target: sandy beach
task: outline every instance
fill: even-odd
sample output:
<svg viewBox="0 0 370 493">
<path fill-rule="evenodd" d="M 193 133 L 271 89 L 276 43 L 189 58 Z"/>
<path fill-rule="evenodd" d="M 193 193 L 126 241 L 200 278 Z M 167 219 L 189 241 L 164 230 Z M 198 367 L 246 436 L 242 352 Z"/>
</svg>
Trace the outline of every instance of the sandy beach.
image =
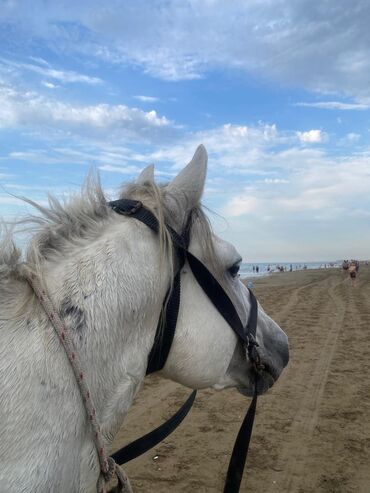
<svg viewBox="0 0 370 493">
<path fill-rule="evenodd" d="M 263 307 L 282 327 L 289 336 L 291 355 L 289 366 L 271 391 L 260 398 L 247 468 L 241 488 L 241 492 L 273 493 L 295 492 L 370 493 L 370 346 L 369 342 L 370 320 L 370 267 L 361 267 L 358 285 L 354 288 L 339 269 L 314 270 L 277 274 L 254 281 L 254 291 Z M 223 391 L 200 391 L 193 409 L 178 430 L 156 448 L 125 466 L 136 492 L 221 492 L 231 450 L 249 400 L 231 389 Z M 181 386 L 155 376 L 147 378 L 116 441 L 116 446 L 129 442 L 158 425 L 176 411 L 190 392 Z"/>
</svg>

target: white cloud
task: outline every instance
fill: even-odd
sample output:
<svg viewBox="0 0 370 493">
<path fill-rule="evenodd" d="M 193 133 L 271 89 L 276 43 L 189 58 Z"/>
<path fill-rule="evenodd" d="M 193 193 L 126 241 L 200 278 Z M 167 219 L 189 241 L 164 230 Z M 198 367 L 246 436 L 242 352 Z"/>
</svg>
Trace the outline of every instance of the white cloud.
<svg viewBox="0 0 370 493">
<path fill-rule="evenodd" d="M 276 178 L 265 178 L 264 181 L 264 183 L 273 184 L 286 184 L 290 183 L 290 181 L 286 179 Z"/>
<path fill-rule="evenodd" d="M 316 219 L 335 220 L 344 220 L 356 210 L 356 215 L 365 217 L 370 206 L 370 201 L 368 192 L 370 180 L 370 156 L 342 156 L 334 159 L 325 154 L 321 154 L 313 160 L 304 162 L 303 167 L 290 170 L 281 169 L 280 173 L 285 172 L 287 179 L 276 188 L 274 180 L 267 180 L 249 186 L 245 186 L 243 192 L 229 197 L 223 208 L 223 213 L 230 217 L 235 217 L 247 215 L 256 219 L 263 216 L 268 216 L 275 220 L 282 218 L 286 221 L 303 217 L 311 221 L 314 214 Z M 297 150 L 291 150 L 297 162 L 302 161 L 302 153 Z M 279 152 L 273 154 L 272 159 L 279 162 Z"/>
<path fill-rule="evenodd" d="M 53 128 L 60 130 L 77 132 L 92 135 L 108 135 L 152 140 L 160 135 L 165 136 L 166 132 L 174 128 L 173 123 L 164 116 L 158 116 L 154 110 L 148 112 L 122 105 L 97 104 L 93 105 L 80 105 L 67 103 L 46 97 L 34 92 L 22 92 L 5 85 L 0 85 L 0 128 L 28 127 L 35 128 L 42 126 L 49 129 Z"/>
<path fill-rule="evenodd" d="M 66 71 L 58 70 L 50 68 L 45 68 L 34 65 L 26 64 L 22 64 L 21 67 L 35 72 L 45 77 L 49 77 L 63 83 L 83 83 L 90 84 L 94 85 L 103 83 L 102 79 L 77 73 L 73 71 Z"/>
<path fill-rule="evenodd" d="M 122 147 L 114 146 L 101 142 L 92 143 L 88 141 L 81 141 L 72 147 L 53 146 L 46 149 L 29 149 L 21 151 L 12 151 L 1 159 L 8 162 L 14 160 L 32 163 L 43 164 L 63 164 L 70 163 L 82 165 L 94 165 L 98 166 L 100 170 L 105 171 L 115 172 L 123 174 L 138 173 L 142 167 L 142 162 L 146 162 L 145 156 L 141 161 L 134 158 L 135 154 L 132 150 Z M 139 161 L 139 166 L 128 164 L 128 162 L 134 162 Z"/>
<path fill-rule="evenodd" d="M 174 170 L 179 169 L 189 160 L 197 146 L 201 143 L 205 145 L 210 154 L 210 166 L 222 168 L 237 171 L 249 170 L 253 169 L 258 174 L 264 171 L 256 167 L 256 163 L 260 163 L 261 157 L 264 153 L 265 149 L 281 143 L 285 140 L 284 136 L 279 134 L 275 124 L 265 124 L 261 123 L 257 126 L 237 125 L 229 123 L 212 129 L 203 130 L 186 135 L 179 143 L 172 143 L 167 147 L 163 146 L 158 150 L 156 150 L 144 158 L 152 162 L 164 161 L 172 164 Z"/>
<path fill-rule="evenodd" d="M 46 81 L 43 81 L 41 82 L 43 86 L 47 87 L 49 89 L 54 89 L 59 87 L 59 86 L 50 82 Z"/>
<path fill-rule="evenodd" d="M 22 46 L 30 37 L 46 40 L 54 50 L 77 52 L 107 60 L 111 63 L 130 62 L 154 76 L 169 80 L 200 78 L 206 71 L 214 69 L 236 69 L 256 74 L 284 83 L 324 93 L 351 95 L 359 102 L 369 103 L 370 94 L 368 76 L 370 69 L 370 45 L 368 41 L 368 22 L 370 8 L 368 0 L 357 0 L 354 8 L 348 9 L 348 1 L 323 2 L 312 5 L 312 0 L 276 0 L 272 5 L 271 0 L 225 2 L 221 0 L 179 2 L 170 0 L 164 4 L 161 0 L 146 2 L 142 0 L 121 0 L 103 5 L 95 0 L 88 2 L 53 2 L 46 4 L 40 0 L 34 0 L 32 10 L 24 0 L 14 0 L 1 7 L 0 19 L 9 25 L 16 24 L 18 39 L 12 41 Z"/>
<path fill-rule="evenodd" d="M 303 143 L 321 143 L 325 139 L 325 135 L 321 130 L 315 129 L 303 132 L 299 131 L 298 130 L 297 135 L 298 139 Z"/>
<path fill-rule="evenodd" d="M 259 205 L 259 201 L 257 197 L 253 196 L 248 196 L 246 190 L 245 195 L 240 195 L 233 198 L 228 203 L 224 208 L 223 211 L 224 214 L 230 217 L 235 217 L 247 214 L 258 211 Z"/>
<path fill-rule="evenodd" d="M 211 208 L 223 214 L 236 232 L 234 238 L 228 238 L 239 246 L 248 245 L 248 257 L 253 251 L 256 259 L 268 258 L 269 252 L 276 252 L 276 260 L 284 258 L 291 260 L 298 254 L 307 259 L 325 252 L 325 241 L 320 230 L 320 222 L 325 231 L 342 231 L 341 224 L 345 221 L 367 221 L 370 208 L 370 200 L 368 191 L 370 180 L 370 154 L 331 156 L 324 147 L 298 146 L 295 132 L 281 135 L 274 125 L 259 125 L 255 127 L 227 124 L 216 128 L 185 135 L 176 146 L 150 146 L 139 151 L 129 145 L 111 145 L 106 142 L 95 143 L 82 139 L 78 147 L 54 146 L 47 151 L 40 149 L 13 151 L 9 157 L 40 163 L 55 162 L 94 164 L 98 166 L 106 180 L 116 183 L 116 174 L 127 175 L 138 174 L 143 165 L 153 160 L 154 155 L 158 156 L 156 174 L 168 177 L 168 171 L 175 174 L 174 163 L 180 162 L 182 167 L 189 160 L 199 142 L 206 143 L 209 154 L 209 172 L 205 200 Z M 328 245 L 329 258 L 343 256 L 330 238 Z M 305 246 L 305 250 L 294 251 L 292 244 L 297 245 L 297 234 Z M 309 243 L 315 236 L 316 246 Z M 338 238 L 335 244 L 344 245 Z"/>
<path fill-rule="evenodd" d="M 0 173 L 0 180 L 3 180 L 8 179 L 13 177 L 14 175 L 6 173 Z"/>
<path fill-rule="evenodd" d="M 3 205 L 24 205 L 24 201 L 23 200 L 12 196 L 6 195 L 0 195 L 0 204 Z"/>
<path fill-rule="evenodd" d="M 104 165 L 99 167 L 100 170 L 105 171 L 117 173 L 126 175 L 129 174 L 137 174 L 141 171 L 139 167 L 135 166 L 120 166 Z"/>
<path fill-rule="evenodd" d="M 94 77 L 72 71 L 64 70 L 58 70 L 48 66 L 43 65 L 43 66 L 28 63 L 18 62 L 13 61 L 1 58 L 0 60 L 3 65 L 12 67 L 21 70 L 26 70 L 34 72 L 40 74 L 41 76 L 50 78 L 58 81 L 62 83 L 84 83 L 94 85 L 103 83 L 103 80 L 97 77 Z M 51 87 L 50 85 L 46 87 Z"/>
<path fill-rule="evenodd" d="M 153 103 L 161 101 L 159 99 L 159 98 L 151 96 L 139 95 L 135 95 L 134 98 L 141 101 L 141 102 L 148 103 Z"/>
<path fill-rule="evenodd" d="M 296 103 L 296 106 L 307 107 L 312 107 L 321 109 L 338 110 L 366 110 L 370 108 L 370 104 L 358 103 L 345 103 L 337 101 L 328 101 L 324 102 L 320 102 L 308 103 L 304 102 Z"/>
<path fill-rule="evenodd" d="M 30 57 L 28 58 L 34 62 L 35 62 L 39 65 L 41 65 L 45 66 L 50 67 L 50 66 L 49 62 L 44 59 L 40 57 L 34 56 L 30 55 L 32 56 L 28 56 Z"/>
<path fill-rule="evenodd" d="M 346 135 L 346 139 L 351 143 L 355 143 L 359 141 L 361 137 L 361 135 L 360 134 L 353 132 L 351 132 Z"/>
</svg>

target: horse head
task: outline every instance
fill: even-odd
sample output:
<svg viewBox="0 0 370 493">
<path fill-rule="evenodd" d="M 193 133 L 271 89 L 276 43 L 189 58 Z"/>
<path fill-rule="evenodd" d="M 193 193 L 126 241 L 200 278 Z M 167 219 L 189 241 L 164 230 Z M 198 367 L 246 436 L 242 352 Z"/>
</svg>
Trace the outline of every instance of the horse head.
<svg viewBox="0 0 370 493">
<path fill-rule="evenodd" d="M 82 194 L 64 205 L 52 197 L 48 209 L 29 200 L 41 213 L 30 220 L 37 224 L 23 263 L 12 241 L 5 239 L 5 253 L 1 258 L 0 296 L 3 301 L 0 336 L 4 364 L 0 366 L 0 374 L 3 383 L 0 396 L 7 405 L 0 410 L 2 436 L 0 481 L 6 491 L 33 490 L 52 491 L 58 483 L 60 491 L 95 491 L 100 468 L 97 451 L 86 416 L 100 416 L 102 443 L 110 445 L 147 371 L 148 361 L 154 342 L 167 336 L 159 330 L 165 321 L 177 278 L 181 279 L 181 294 L 173 338 L 166 361 L 158 368 L 163 376 L 194 389 L 236 387 L 244 394 L 263 393 L 275 382 L 288 361 L 288 340 L 281 328 L 258 305 L 258 312 L 253 308 L 256 299 L 240 280 L 238 273 L 241 257 L 233 246 L 214 235 L 200 204 L 206 179 L 207 157 L 204 147 L 200 146 L 189 164 L 167 185 L 156 185 L 152 166 L 145 169 L 137 180 L 122 189 L 119 201 L 135 204 L 149 215 L 148 222 L 117 213 L 105 197 L 98 182 L 88 181 Z M 239 326 L 238 333 L 200 280 L 192 264 L 195 260 L 203 269 L 209 282 L 216 287 L 222 304 L 230 305 L 233 319 Z M 77 357 L 83 364 L 84 372 L 68 370 L 68 361 L 54 332 L 64 342 L 66 333 L 73 349 L 67 352 L 71 363 Z M 17 445 L 21 439 L 26 441 L 29 467 L 20 474 L 18 464 L 19 451 Z M 248 326 L 251 313 L 258 314 L 253 331 L 240 338 L 240 330 Z M 83 401 L 76 387 L 76 379 L 90 384 Z M 86 394 L 90 403 L 94 401 L 93 414 L 85 413 Z M 251 355 L 258 344 L 258 362 Z M 77 475 L 75 464 L 79 459 L 82 463 Z M 61 458 L 51 464 L 50 457 Z M 55 319 L 61 332 L 55 331 Z"/>
<path fill-rule="evenodd" d="M 254 388 L 254 364 L 249 360 L 247 350 L 198 283 L 186 262 L 181 272 L 181 301 L 174 339 L 162 375 L 194 389 L 209 387 L 220 389 L 228 387 L 237 387 L 243 394 L 252 395 Z M 200 145 L 191 161 L 164 189 L 163 198 L 171 226 L 178 231 L 182 231 L 187 224 L 190 241 L 189 250 L 208 267 L 230 298 L 244 326 L 246 326 L 251 307 L 249 291 L 241 280 L 238 273 L 242 258 L 234 246 L 213 234 L 207 220 L 200 207 L 207 171 L 207 154 L 204 147 Z M 256 337 L 261 364 L 258 382 L 258 392 L 262 393 L 272 386 L 288 362 L 289 357 L 287 336 L 279 326 L 265 312 L 259 304 Z M 143 171 L 139 181 L 153 180 L 153 167 Z"/>
</svg>

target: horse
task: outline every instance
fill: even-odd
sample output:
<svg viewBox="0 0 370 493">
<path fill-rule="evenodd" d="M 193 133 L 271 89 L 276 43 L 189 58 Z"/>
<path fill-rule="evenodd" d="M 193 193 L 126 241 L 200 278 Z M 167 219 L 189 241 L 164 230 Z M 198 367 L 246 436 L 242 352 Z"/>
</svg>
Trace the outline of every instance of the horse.
<svg viewBox="0 0 370 493">
<path fill-rule="evenodd" d="M 100 423 L 102 442 L 109 448 L 145 377 L 149 354 L 155 338 L 157 325 L 178 264 L 169 230 L 180 231 L 187 225 L 190 235 L 189 250 L 206 265 L 231 299 L 241 320 L 246 323 L 251 308 L 251 295 L 238 276 L 241 257 L 234 246 L 215 235 L 201 205 L 207 170 L 207 152 L 201 145 L 189 163 L 168 184 L 155 183 L 153 165 L 144 169 L 136 180 L 121 187 L 118 197 L 140 201 L 158 219 L 158 235 L 141 222 L 116 213 L 109 205 L 96 174 L 90 173 L 79 193 L 62 202 L 50 195 L 48 207 L 25 199 L 39 211 L 22 222 L 30 228 L 30 239 L 24 256 L 16 244 L 11 230 L 4 231 L 0 248 L 0 489 L 6 493 L 25 492 L 96 493 L 100 469 L 98 453 L 93 440 L 90 423 L 71 367 L 51 321 L 29 281 L 30 273 L 42 282 L 61 321 L 69 331 L 69 336 L 82 364 Z M 159 374 L 192 389 L 236 387 L 242 394 L 250 396 L 254 393 L 254 367 L 239 339 L 200 287 L 186 260 L 181 269 L 181 300 L 174 337 L 166 362 Z M 256 391 L 261 395 L 273 385 L 288 362 L 288 339 L 282 329 L 258 306 L 257 335 L 258 349 L 262 364 Z"/>
</svg>

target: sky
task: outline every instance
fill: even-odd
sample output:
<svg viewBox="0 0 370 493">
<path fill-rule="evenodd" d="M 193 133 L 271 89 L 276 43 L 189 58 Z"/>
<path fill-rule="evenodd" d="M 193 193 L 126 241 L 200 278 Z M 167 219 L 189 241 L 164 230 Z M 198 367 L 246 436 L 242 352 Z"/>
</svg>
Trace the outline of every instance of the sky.
<svg viewBox="0 0 370 493">
<path fill-rule="evenodd" d="M 62 198 L 80 188 L 90 168 L 98 169 L 108 198 L 115 198 L 121 182 L 134 180 L 146 164 L 155 163 L 157 181 L 169 181 L 191 158 L 197 146 L 203 142 L 209 154 L 209 168 L 203 203 L 211 210 L 210 217 L 217 234 L 235 244 L 246 262 L 325 261 L 347 258 L 370 259 L 370 3 L 366 0 L 329 0 L 318 2 L 303 0 L 151 0 L 118 0 L 94 1 L 0 0 L 0 214 L 6 221 L 32 211 L 15 196 L 22 195 L 46 204 L 48 191 Z"/>
</svg>

